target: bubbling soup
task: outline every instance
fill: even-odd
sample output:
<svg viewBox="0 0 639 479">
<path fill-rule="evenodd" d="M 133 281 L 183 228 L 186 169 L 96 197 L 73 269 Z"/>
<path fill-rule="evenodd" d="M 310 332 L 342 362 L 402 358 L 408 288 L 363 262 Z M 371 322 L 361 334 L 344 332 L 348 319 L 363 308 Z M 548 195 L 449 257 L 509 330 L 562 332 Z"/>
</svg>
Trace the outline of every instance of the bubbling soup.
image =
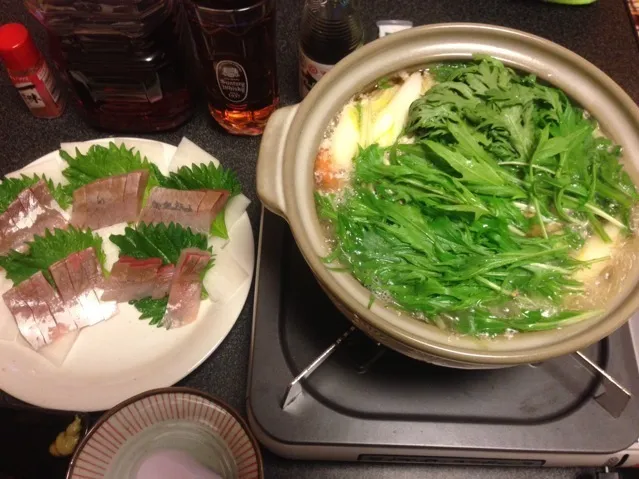
<svg viewBox="0 0 639 479">
<path fill-rule="evenodd" d="M 316 204 L 319 217 L 325 225 L 332 252 L 326 260 L 346 270 L 371 291 L 371 304 L 377 300 L 404 313 L 460 334 L 484 336 L 560 328 L 603 313 L 631 277 L 639 244 L 635 231 L 639 220 L 636 187 L 622 165 L 622 150 L 601 132 L 595 119 L 556 88 L 539 82 L 534 76 L 516 72 L 495 59 L 486 57 L 465 63 L 444 63 L 411 73 L 401 72 L 352 97 L 328 126 L 315 161 Z"/>
</svg>

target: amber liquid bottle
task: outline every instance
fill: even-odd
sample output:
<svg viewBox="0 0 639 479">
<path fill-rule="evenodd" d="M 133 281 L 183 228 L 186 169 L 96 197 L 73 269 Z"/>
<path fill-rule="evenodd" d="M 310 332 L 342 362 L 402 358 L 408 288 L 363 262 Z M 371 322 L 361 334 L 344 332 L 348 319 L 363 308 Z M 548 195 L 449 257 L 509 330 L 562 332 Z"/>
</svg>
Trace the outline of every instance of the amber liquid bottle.
<svg viewBox="0 0 639 479">
<path fill-rule="evenodd" d="M 217 122 L 230 133 L 244 135 L 258 135 L 262 133 L 268 119 L 279 103 L 276 69 L 275 28 L 275 0 L 187 0 L 186 4 L 191 27 L 206 87 L 210 113 Z"/>
<path fill-rule="evenodd" d="M 73 94 L 71 98 L 87 122 L 94 127 L 111 131 L 146 133 L 173 129 L 188 120 L 192 113 L 193 105 L 187 82 L 188 74 L 184 49 L 187 38 L 187 23 L 177 0 L 121 0 L 108 2 L 100 0 L 68 1 L 52 0 L 25 0 L 26 7 L 48 30 L 51 57 Z"/>
</svg>

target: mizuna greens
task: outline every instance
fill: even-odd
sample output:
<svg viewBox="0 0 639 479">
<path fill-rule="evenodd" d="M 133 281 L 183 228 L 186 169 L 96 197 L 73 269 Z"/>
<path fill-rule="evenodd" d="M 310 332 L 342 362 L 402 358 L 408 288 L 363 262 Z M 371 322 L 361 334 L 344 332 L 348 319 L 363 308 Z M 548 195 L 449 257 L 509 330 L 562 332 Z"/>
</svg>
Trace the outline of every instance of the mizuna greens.
<svg viewBox="0 0 639 479">
<path fill-rule="evenodd" d="M 630 235 L 632 210 L 639 198 L 633 183 L 620 164 L 621 149 L 600 133 L 596 121 L 572 103 L 562 91 L 539 82 L 534 76 L 518 74 L 493 58 L 478 58 L 469 63 L 437 65 L 429 70 L 437 83 L 411 105 L 403 135 L 390 147 L 360 145 L 346 186 L 338 191 L 319 188 L 316 199 L 319 216 L 329 224 L 334 237 L 334 251 L 326 260 L 348 270 L 368 289 L 418 317 L 464 334 L 499 334 L 511 331 L 533 331 L 558 328 L 601 312 L 565 308 L 565 298 L 583 291 L 584 286 L 575 276 L 576 271 L 591 265 L 575 257 L 590 234 L 611 242 L 609 227 L 620 228 L 625 235 Z"/>
</svg>

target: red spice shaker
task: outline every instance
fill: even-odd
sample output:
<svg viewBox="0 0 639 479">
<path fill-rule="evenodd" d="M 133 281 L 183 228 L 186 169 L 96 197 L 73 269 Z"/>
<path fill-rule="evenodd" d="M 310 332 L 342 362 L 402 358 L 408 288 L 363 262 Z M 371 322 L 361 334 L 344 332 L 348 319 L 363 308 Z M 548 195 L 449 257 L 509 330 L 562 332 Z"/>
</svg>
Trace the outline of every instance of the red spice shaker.
<svg viewBox="0 0 639 479">
<path fill-rule="evenodd" d="M 55 79 L 43 56 L 34 43 L 28 31 L 21 23 L 11 23 L 0 26 L 0 58 L 3 62 L 12 82 L 33 114 L 37 117 L 49 119 L 59 117 L 64 109 L 64 100 L 56 84 Z"/>
</svg>

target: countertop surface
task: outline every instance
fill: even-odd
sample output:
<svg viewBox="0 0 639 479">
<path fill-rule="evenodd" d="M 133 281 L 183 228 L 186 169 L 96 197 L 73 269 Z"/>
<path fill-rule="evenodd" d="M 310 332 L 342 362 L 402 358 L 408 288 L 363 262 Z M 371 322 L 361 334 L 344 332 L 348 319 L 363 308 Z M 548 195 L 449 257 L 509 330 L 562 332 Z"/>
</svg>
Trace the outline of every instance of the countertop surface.
<svg viewBox="0 0 639 479">
<path fill-rule="evenodd" d="M 410 19 L 417 25 L 444 22 L 476 22 L 508 26 L 534 33 L 552 40 L 580 54 L 606 72 L 624 88 L 633 99 L 639 100 L 639 51 L 625 0 L 601 0 L 587 7 L 569 7 L 542 3 L 536 0 L 360 0 L 365 6 L 362 11 L 369 41 L 376 37 L 375 21 L 385 19 Z M 27 110 L 3 71 L 0 76 L 0 174 L 8 173 L 57 148 L 60 142 L 91 139 L 109 136 L 114 133 L 97 131 L 85 125 L 76 112 L 70 109 L 61 118 L 49 121 L 35 119 Z M 349 464 L 289 461 L 264 451 L 266 478 L 343 478 L 406 478 L 411 477 L 448 478 L 588 478 L 593 471 L 585 469 L 522 469 Z M 200 389 L 217 396 L 244 414 L 250 343 L 253 292 L 250 296 L 237 323 L 225 341 L 203 365 L 178 384 Z M 208 118 L 205 105 L 201 104 L 191 121 L 173 132 L 144 136 L 176 145 L 184 135 L 202 146 L 238 172 L 246 195 L 253 201 L 248 210 L 254 230 L 258 232 L 260 205 L 255 193 L 255 166 L 260 138 L 232 137 L 212 124 Z M 297 39 L 301 0 L 278 0 L 277 36 L 279 81 L 282 105 L 297 103 Z M 24 22 L 33 33 L 38 44 L 46 51 L 45 35 L 37 23 L 27 15 L 20 0 L 0 0 L 0 24 L 13 21 Z M 3 394 L 0 402 L 14 402 Z"/>
</svg>

